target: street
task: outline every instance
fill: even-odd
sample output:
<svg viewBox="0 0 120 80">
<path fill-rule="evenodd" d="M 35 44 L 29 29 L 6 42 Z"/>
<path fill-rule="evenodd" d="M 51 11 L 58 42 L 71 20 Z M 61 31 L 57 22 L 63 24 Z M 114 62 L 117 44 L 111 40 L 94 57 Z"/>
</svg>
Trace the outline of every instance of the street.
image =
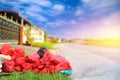
<svg viewBox="0 0 120 80">
<path fill-rule="evenodd" d="M 93 46 L 82 45 L 78 44 L 59 44 L 57 45 L 56 46 L 56 50 L 55 50 L 50 51 L 55 54 L 59 54 L 66 58 L 66 59 L 70 61 L 73 71 L 73 73 L 70 77 L 74 80 L 120 80 L 120 51 L 119 49 L 105 48 Z"/>
</svg>

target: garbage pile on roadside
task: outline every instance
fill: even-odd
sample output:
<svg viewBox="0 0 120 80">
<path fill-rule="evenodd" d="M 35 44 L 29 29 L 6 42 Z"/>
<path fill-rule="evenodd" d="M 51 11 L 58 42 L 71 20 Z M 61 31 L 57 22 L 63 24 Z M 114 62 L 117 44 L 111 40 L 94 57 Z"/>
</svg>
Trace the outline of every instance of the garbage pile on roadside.
<svg viewBox="0 0 120 80">
<path fill-rule="evenodd" d="M 2 63 L 2 67 L 1 68 L 3 72 L 7 72 L 12 73 L 13 71 L 26 72 L 30 70 L 41 74 L 48 73 L 54 73 L 59 72 L 64 73 L 69 75 L 72 74 L 72 69 L 70 64 L 69 61 L 66 60 L 66 59 L 59 55 L 54 55 L 48 51 L 47 51 L 43 54 L 41 55 L 39 52 L 39 51 L 33 54 L 31 54 L 27 56 L 25 56 L 25 51 L 21 48 L 13 48 L 8 44 L 3 44 L 0 49 L 0 55 L 5 56 L 4 58 L 0 58 L 0 59 L 3 63 L 0 62 L 1 65 Z"/>
</svg>

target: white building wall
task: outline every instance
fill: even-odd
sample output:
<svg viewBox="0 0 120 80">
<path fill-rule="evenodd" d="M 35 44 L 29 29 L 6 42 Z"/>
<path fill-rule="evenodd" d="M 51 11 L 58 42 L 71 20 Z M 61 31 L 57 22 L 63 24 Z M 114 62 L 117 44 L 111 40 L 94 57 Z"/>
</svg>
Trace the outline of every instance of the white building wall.
<svg viewBox="0 0 120 80">
<path fill-rule="evenodd" d="M 31 37 L 33 37 L 34 38 L 34 42 L 44 42 L 44 31 L 40 29 L 32 29 L 31 32 Z"/>
</svg>

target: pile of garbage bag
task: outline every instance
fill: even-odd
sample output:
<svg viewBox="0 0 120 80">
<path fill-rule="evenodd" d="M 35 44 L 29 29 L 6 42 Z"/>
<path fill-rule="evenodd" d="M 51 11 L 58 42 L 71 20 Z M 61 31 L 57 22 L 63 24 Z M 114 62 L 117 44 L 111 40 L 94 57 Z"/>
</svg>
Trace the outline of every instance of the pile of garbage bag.
<svg viewBox="0 0 120 80">
<path fill-rule="evenodd" d="M 31 54 L 27 56 L 25 56 L 25 51 L 21 48 L 13 48 L 8 44 L 3 44 L 0 49 L 0 54 L 7 55 L 9 55 L 11 58 L 11 60 L 8 60 L 4 59 L 2 70 L 5 72 L 9 72 L 10 73 L 14 71 L 27 72 L 29 70 L 42 74 L 47 73 L 54 73 L 59 72 L 63 73 L 68 72 L 65 74 L 72 74 L 72 69 L 70 64 L 69 61 L 66 60 L 66 59 L 59 55 L 54 55 L 48 51 L 45 52 L 44 55 L 43 54 L 41 58 L 40 54 L 37 53 Z"/>
</svg>

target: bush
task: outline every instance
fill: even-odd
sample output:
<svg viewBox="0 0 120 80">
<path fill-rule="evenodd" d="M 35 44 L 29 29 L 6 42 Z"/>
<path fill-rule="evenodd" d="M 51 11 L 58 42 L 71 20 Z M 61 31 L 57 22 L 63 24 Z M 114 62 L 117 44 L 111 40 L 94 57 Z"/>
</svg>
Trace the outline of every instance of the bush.
<svg viewBox="0 0 120 80">
<path fill-rule="evenodd" d="M 9 76 L 3 76 L 2 75 L 1 80 L 72 80 L 70 77 L 64 74 L 59 73 L 51 74 L 39 74 L 29 71 L 25 73 L 18 72 L 14 72 Z"/>
</svg>

